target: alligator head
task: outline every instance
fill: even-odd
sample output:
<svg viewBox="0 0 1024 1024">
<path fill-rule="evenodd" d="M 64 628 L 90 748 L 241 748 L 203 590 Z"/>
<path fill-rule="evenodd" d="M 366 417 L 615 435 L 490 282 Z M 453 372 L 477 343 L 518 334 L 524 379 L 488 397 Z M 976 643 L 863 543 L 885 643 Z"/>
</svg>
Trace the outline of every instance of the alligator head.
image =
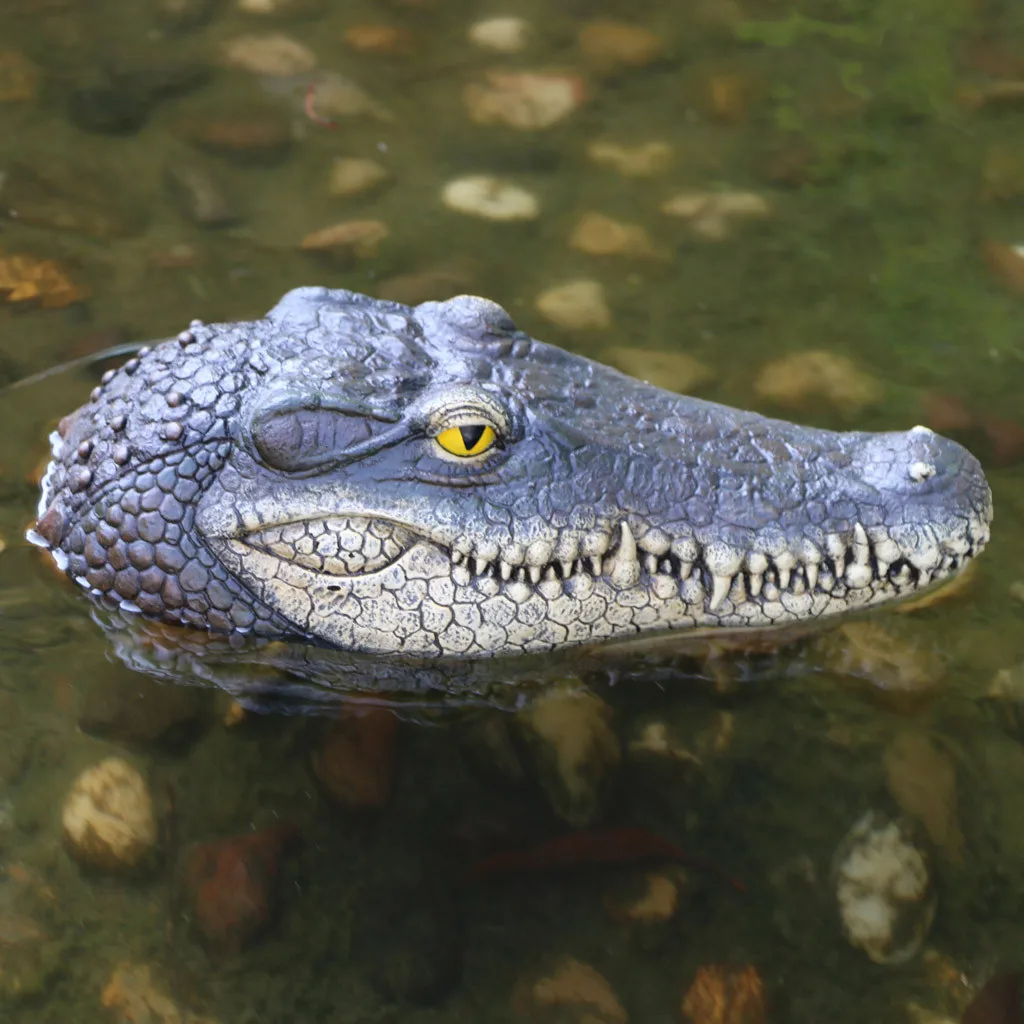
<svg viewBox="0 0 1024 1024">
<path fill-rule="evenodd" d="M 465 296 L 411 308 L 342 291 L 305 287 L 291 292 L 261 321 L 192 327 L 108 373 L 87 404 L 61 421 L 32 539 L 50 549 L 60 568 L 100 601 L 130 613 L 220 633 L 295 638 L 357 651 L 471 658 L 545 650 L 658 630 L 761 629 L 820 619 L 899 598 L 959 572 L 988 540 L 992 498 L 980 466 L 966 450 L 920 426 L 900 433 L 841 433 L 807 428 L 664 391 L 519 333 L 504 310 L 489 301 Z"/>
</svg>

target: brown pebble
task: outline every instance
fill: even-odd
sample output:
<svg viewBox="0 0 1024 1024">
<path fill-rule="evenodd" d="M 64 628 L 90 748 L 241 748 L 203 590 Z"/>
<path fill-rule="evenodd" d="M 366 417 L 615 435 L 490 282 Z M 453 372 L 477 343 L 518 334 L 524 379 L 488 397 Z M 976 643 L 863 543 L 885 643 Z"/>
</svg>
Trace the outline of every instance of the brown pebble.
<svg viewBox="0 0 1024 1024">
<path fill-rule="evenodd" d="M 981 247 L 982 255 L 988 267 L 998 281 L 1015 294 L 1024 294 L 1024 251 L 1019 247 L 1009 245 L 993 240 L 984 240 Z"/>
<path fill-rule="evenodd" d="M 341 719 L 329 726 L 319 747 L 312 756 L 313 771 L 330 796 L 340 804 L 355 809 L 369 809 L 384 807 L 390 801 L 395 771 L 397 747 L 397 718 L 389 709 L 371 708 L 347 711 Z"/>
<path fill-rule="evenodd" d="M 610 20 L 597 20 L 585 24 L 578 33 L 578 44 L 581 52 L 590 64 L 601 70 L 610 71 L 622 69 L 633 69 L 646 67 L 662 56 L 664 52 L 664 44 L 659 36 L 647 28 Z"/>
<path fill-rule="evenodd" d="M 380 243 L 390 235 L 389 229 L 383 222 L 375 220 L 352 220 L 338 223 L 311 233 L 305 236 L 300 243 L 300 248 L 305 251 L 323 251 L 350 252 L 360 258 L 368 258 L 374 256 Z"/>
<path fill-rule="evenodd" d="M 352 49 L 360 53 L 384 56 L 407 56 L 413 52 L 413 35 L 407 29 L 381 24 L 365 24 L 350 27 L 344 34 L 344 41 Z"/>
</svg>

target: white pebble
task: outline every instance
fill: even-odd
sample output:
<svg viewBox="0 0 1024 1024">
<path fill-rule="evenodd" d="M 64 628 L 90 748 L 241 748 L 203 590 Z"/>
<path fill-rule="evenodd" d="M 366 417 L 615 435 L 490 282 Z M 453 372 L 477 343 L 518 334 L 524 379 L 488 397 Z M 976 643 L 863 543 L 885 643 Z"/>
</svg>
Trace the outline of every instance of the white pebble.
<svg viewBox="0 0 1024 1024">
<path fill-rule="evenodd" d="M 539 204 L 535 196 L 524 189 L 500 178 L 486 175 L 474 175 L 453 180 L 444 187 L 442 197 L 444 205 L 459 212 L 496 221 L 534 220 L 539 214 Z"/>
<path fill-rule="evenodd" d="M 525 49 L 532 31 L 532 26 L 524 19 L 513 16 L 496 16 L 479 21 L 470 26 L 468 33 L 469 41 L 480 48 L 505 53 L 517 53 Z"/>
</svg>

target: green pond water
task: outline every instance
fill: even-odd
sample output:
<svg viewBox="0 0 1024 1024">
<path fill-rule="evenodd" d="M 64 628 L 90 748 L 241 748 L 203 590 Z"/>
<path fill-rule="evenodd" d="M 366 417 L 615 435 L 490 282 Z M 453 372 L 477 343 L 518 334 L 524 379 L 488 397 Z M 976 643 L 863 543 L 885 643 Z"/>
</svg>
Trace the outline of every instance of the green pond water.
<svg viewBox="0 0 1024 1024">
<path fill-rule="evenodd" d="M 584 765 L 604 780 L 573 805 L 551 747 L 509 713 L 404 716 L 392 758 L 368 741 L 363 758 L 395 770 L 391 795 L 362 811 L 338 803 L 315 775 L 333 726 L 308 716 L 250 715 L 232 726 L 229 694 L 162 686 L 113 659 L 85 601 L 22 538 L 36 508 L 36 475 L 57 419 L 84 401 L 109 359 L 0 395 L 0 952 L 0 1022 L 189 1021 L 351 1024 L 358 1022 L 679 1021 L 685 992 L 708 965 L 757 969 L 772 1021 L 957 1020 L 973 990 L 996 970 L 1021 967 L 1024 932 L 1024 709 L 1024 630 L 1024 474 L 1022 299 L 1024 218 L 1024 9 L 1009 0 L 547 0 L 280 1 L 277 15 L 256 14 L 235 0 L 0 0 L 0 384 L 118 344 L 173 336 L 191 321 L 259 317 L 291 286 L 321 283 L 414 302 L 470 291 L 496 299 L 534 336 L 642 373 L 659 352 L 658 384 L 682 381 L 681 353 L 702 363 L 701 396 L 831 427 L 902 430 L 922 421 L 954 432 L 983 459 L 995 494 L 993 540 L 964 592 L 915 614 L 873 614 L 861 633 L 823 638 L 759 664 L 758 681 L 743 685 L 712 665 L 704 681 L 601 689 L 601 704 L 577 701 L 594 732 Z M 921 951 L 901 965 L 876 965 L 842 934 L 832 860 L 846 833 L 866 811 L 903 818 L 930 862 L 938 909 Z M 148 779 L 158 819 L 158 850 L 134 873 L 82 869 L 61 841 L 61 806 L 79 771 L 111 755 L 126 758 Z M 294 829 L 276 874 L 258 868 L 275 902 L 262 929 L 240 949 L 203 939 L 194 901 L 196 844 L 283 827 Z M 598 827 L 640 827 L 691 852 L 683 871 L 669 861 L 477 878 L 478 858 L 570 832 L 566 817 Z M 545 129 L 473 122 L 463 92 L 490 72 L 543 71 L 572 78 L 577 108 Z M 444 184 L 471 173 L 505 177 L 539 200 L 536 219 L 500 224 L 445 208 Z M 540 1008 L 534 986 L 572 956 L 606 978 L 622 1009 L 573 1004 Z M 540 312 L 536 299 L 549 289 L 583 278 L 602 285 L 610 323 L 568 330 Z M 688 191 L 761 196 L 767 216 L 726 218 L 721 231 L 661 211 L 663 202 Z M 304 46 L 285 79 L 225 64 L 237 37 L 280 33 Z M 601 255 L 569 245 L 580 218 L 595 212 L 644 229 L 646 251 Z M 302 251 L 306 234 L 352 219 L 382 222 L 388 237 L 361 251 Z M 494 14 L 519 16 L 533 26 L 520 53 L 486 51 L 466 39 L 470 25 Z M 592 143 L 668 146 L 670 161 L 634 178 L 592 159 Z M 330 194 L 331 167 L 340 156 L 374 159 L 389 180 L 353 196 Z M 655 871 L 681 894 L 675 916 L 654 923 L 623 920 Z M 824 362 L 809 351 L 845 358 L 786 399 L 765 392 L 762 368 L 796 355 L 787 383 Z M 180 181 L 194 169 L 235 215 L 218 221 Z M 153 996 L 110 981 L 123 964 L 149 969 Z M 400 29 L 366 53 L 366 25 Z M 624 23 L 653 34 L 624 53 Z M 642 749 L 652 735 L 665 737 L 669 752 Z"/>
</svg>

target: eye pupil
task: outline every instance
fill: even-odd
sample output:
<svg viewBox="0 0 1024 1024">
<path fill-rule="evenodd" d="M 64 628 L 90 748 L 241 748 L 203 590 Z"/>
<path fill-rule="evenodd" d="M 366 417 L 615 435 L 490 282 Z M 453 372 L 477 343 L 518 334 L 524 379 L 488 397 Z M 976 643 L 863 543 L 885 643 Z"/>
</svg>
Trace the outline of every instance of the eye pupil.
<svg viewBox="0 0 1024 1024">
<path fill-rule="evenodd" d="M 459 428 L 465 449 L 471 453 L 482 438 L 487 427 L 483 424 L 476 424 L 474 425 L 462 426 Z"/>
</svg>

